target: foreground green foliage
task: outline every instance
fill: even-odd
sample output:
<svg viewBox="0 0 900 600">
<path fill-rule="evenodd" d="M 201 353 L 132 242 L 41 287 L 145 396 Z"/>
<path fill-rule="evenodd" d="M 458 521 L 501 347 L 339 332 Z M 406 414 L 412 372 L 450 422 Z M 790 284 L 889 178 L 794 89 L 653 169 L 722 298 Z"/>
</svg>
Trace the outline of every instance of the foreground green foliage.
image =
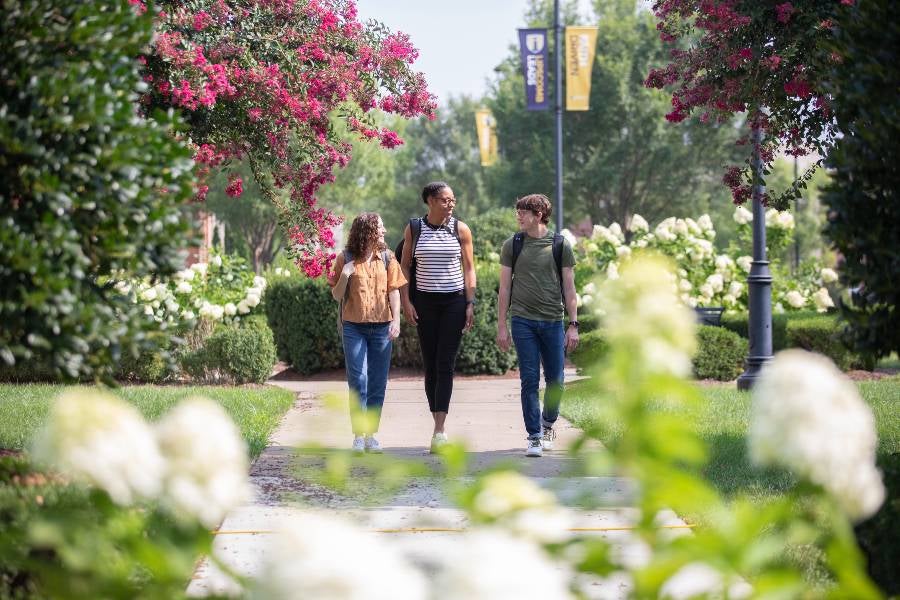
<svg viewBox="0 0 900 600">
<path fill-rule="evenodd" d="M 0 46 L 0 278 L 0 364 L 9 366 L 38 361 L 66 379 L 109 377 L 120 357 L 152 342 L 160 334 L 135 305 L 113 289 L 114 280 L 172 273 L 182 259 L 177 252 L 187 243 L 187 223 L 178 206 L 190 193 L 190 152 L 173 136 L 174 118 L 161 113 L 148 120 L 135 115 L 138 91 L 143 87 L 135 58 L 152 36 L 151 15 L 138 16 L 128 1 L 72 3 L 54 0 L 3 3 L 0 36 L 7 41 Z"/>
<path fill-rule="evenodd" d="M 275 387 L 188 387 L 126 386 L 111 391 L 132 404 L 149 420 L 155 421 L 180 401 L 191 396 L 205 396 L 221 404 L 235 422 L 248 446 L 250 457 L 254 458 L 265 448 L 267 439 L 278 423 L 283 413 L 292 405 L 293 393 Z M 65 390 L 67 386 L 31 384 L 27 385 L 0 385 L 0 448 L 21 449 L 26 448 L 34 433 L 46 420 L 53 400 Z"/>
</svg>

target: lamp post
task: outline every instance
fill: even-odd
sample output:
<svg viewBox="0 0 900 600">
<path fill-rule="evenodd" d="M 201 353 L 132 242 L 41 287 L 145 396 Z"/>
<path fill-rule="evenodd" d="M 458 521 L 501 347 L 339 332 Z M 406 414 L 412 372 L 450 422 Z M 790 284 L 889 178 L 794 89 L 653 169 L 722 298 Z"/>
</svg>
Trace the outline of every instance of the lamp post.
<svg viewBox="0 0 900 600">
<path fill-rule="evenodd" d="M 749 313 L 749 351 L 745 364 L 745 371 L 738 377 L 737 384 L 739 390 L 748 390 L 753 386 L 763 366 L 772 359 L 772 329 L 771 290 L 772 278 L 766 251 L 766 236 L 765 211 L 762 202 L 765 187 L 761 184 L 762 162 L 759 151 L 762 138 L 762 133 L 759 127 L 754 127 L 752 133 L 753 152 L 752 163 L 753 174 L 752 201 L 752 249 L 753 259 L 748 277 Z"/>
<path fill-rule="evenodd" d="M 555 88 L 556 94 L 556 192 L 557 201 L 556 220 L 556 229 L 558 233 L 564 228 L 563 211 L 563 157 L 562 153 L 563 137 L 562 123 L 563 119 L 562 72 L 562 54 L 563 50 L 561 45 L 560 0 L 554 0 L 554 37 L 556 72 Z"/>
</svg>

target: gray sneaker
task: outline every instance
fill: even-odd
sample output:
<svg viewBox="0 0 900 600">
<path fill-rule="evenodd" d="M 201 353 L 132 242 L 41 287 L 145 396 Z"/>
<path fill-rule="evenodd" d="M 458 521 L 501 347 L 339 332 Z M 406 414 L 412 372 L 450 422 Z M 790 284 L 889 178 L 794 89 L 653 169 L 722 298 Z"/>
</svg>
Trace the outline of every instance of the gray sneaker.
<svg viewBox="0 0 900 600">
<path fill-rule="evenodd" d="M 372 436 L 367 436 L 365 439 L 365 451 L 369 453 L 377 454 L 381 454 L 383 451 L 377 439 Z"/>
<path fill-rule="evenodd" d="M 554 429 L 551 427 L 544 426 L 541 439 L 543 450 L 551 451 L 554 447 L 554 443 L 556 436 Z"/>
<path fill-rule="evenodd" d="M 542 442 L 541 438 L 529 438 L 528 443 L 525 454 L 528 457 L 541 457 L 543 453 L 543 449 Z"/>
<path fill-rule="evenodd" d="M 362 436 L 355 436 L 353 442 L 352 447 L 352 451 L 357 454 L 362 454 L 365 449 L 365 438 Z"/>
</svg>

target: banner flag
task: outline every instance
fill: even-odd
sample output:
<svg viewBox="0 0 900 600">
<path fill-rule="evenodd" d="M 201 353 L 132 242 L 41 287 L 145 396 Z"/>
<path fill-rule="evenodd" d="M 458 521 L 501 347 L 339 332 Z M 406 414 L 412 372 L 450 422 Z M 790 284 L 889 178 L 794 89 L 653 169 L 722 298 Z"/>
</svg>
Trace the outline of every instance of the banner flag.
<svg viewBox="0 0 900 600">
<path fill-rule="evenodd" d="M 549 108 L 549 98 L 547 92 L 548 38 L 546 27 L 541 29 L 519 29 L 520 52 L 525 83 L 526 101 L 527 110 L 545 110 Z"/>
<path fill-rule="evenodd" d="M 481 166 L 490 166 L 496 163 L 498 156 L 498 142 L 496 130 L 496 121 L 489 109 L 482 108 L 475 111 L 476 126 L 481 162 Z"/>
<path fill-rule="evenodd" d="M 594 60 L 598 28 L 585 26 L 570 26 L 565 29 L 565 41 L 566 53 L 565 57 L 566 75 L 566 111 L 585 111 L 589 109 L 589 103 L 592 67 Z"/>
</svg>

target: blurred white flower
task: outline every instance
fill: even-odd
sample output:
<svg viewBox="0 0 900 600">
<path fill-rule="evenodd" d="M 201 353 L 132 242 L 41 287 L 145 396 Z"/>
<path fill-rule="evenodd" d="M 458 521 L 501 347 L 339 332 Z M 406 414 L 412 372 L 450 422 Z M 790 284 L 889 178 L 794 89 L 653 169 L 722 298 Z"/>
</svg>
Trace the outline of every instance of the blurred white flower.
<svg viewBox="0 0 900 600">
<path fill-rule="evenodd" d="M 773 313 L 776 314 L 783 314 L 785 313 L 785 309 L 782 303 L 780 302 L 779 302 L 774 305 L 773 309 Z"/>
<path fill-rule="evenodd" d="M 145 315 L 150 316 L 154 315 L 154 310 L 152 306 L 150 305 L 145 305 L 144 307 L 144 311 L 143 311 Z"/>
<path fill-rule="evenodd" d="M 117 504 L 128 505 L 140 499 L 155 498 L 159 492 L 164 466 L 164 462 L 151 429 L 134 407 L 110 394 L 83 389 L 76 389 L 62 394 L 54 404 L 46 424 L 36 436 L 32 451 L 36 460 L 53 465 L 57 469 L 106 491 Z"/>
<path fill-rule="evenodd" d="M 442 598 L 477 600 L 520 600 L 525 597 L 552 598 L 562 600 L 572 598 L 568 585 L 570 575 L 559 565 L 551 562 L 543 551 L 535 544 L 499 530 L 485 529 L 470 532 L 454 539 L 443 558 L 435 582 L 435 587 Z"/>
<path fill-rule="evenodd" d="M 195 397 L 183 401 L 163 417 L 157 426 L 157 439 L 166 464 L 162 502 L 176 516 L 194 518 L 207 527 L 215 527 L 227 513 L 249 497 L 247 474 L 248 464 L 245 445 L 237 428 L 224 410 L 216 403 L 208 399 Z"/>
<path fill-rule="evenodd" d="M 737 264 L 744 272 L 749 273 L 751 269 L 753 258 L 749 256 L 744 255 L 735 260 Z"/>
<path fill-rule="evenodd" d="M 708 302 L 715 293 L 715 291 L 712 286 L 712 285 L 707 282 L 699 286 L 698 290 L 701 296 L 705 298 Z"/>
<path fill-rule="evenodd" d="M 734 221 L 740 225 L 744 225 L 750 223 L 753 219 L 753 213 L 742 206 L 738 206 L 735 210 L 733 217 Z"/>
<path fill-rule="evenodd" d="M 689 230 L 687 224 L 685 220 L 680 218 L 676 219 L 673 227 L 673 231 L 680 236 L 688 236 Z"/>
<path fill-rule="evenodd" d="M 592 239 L 595 240 L 603 241 L 610 244 L 615 247 L 618 247 L 621 243 L 620 239 L 609 229 L 601 225 L 594 225 L 592 233 Z"/>
<path fill-rule="evenodd" d="M 852 519 L 858 520 L 874 514 L 884 500 L 885 492 L 875 461 L 877 438 L 874 419 L 870 408 L 860 397 L 857 387 L 825 357 L 800 350 L 790 350 L 779 353 L 764 369 L 754 387 L 748 441 L 751 458 L 756 464 L 784 466 L 822 486 L 833 496 Z"/>
<path fill-rule="evenodd" d="M 794 216 L 788 211 L 784 211 L 777 214 L 775 221 L 775 226 L 780 229 L 787 230 L 793 229 L 795 225 Z"/>
<path fill-rule="evenodd" d="M 664 582 L 659 592 L 659 598 L 670 600 L 685 600 L 698 597 L 709 598 L 726 598 L 738 600 L 750 597 L 753 592 L 753 586 L 734 575 L 728 578 L 707 563 L 695 562 L 686 565 Z"/>
<path fill-rule="evenodd" d="M 140 298 L 146 302 L 151 302 L 156 299 L 158 295 L 155 287 L 151 287 L 141 292 Z"/>
<path fill-rule="evenodd" d="M 634 246 L 638 248 L 645 248 L 651 240 L 650 238 L 646 237 L 644 237 L 634 242 Z"/>
<path fill-rule="evenodd" d="M 629 226 L 630 231 L 637 233 L 641 232 L 645 232 L 649 231 L 649 224 L 642 216 L 638 214 L 634 214 L 631 218 Z"/>
<path fill-rule="evenodd" d="M 582 293 L 587 294 L 595 294 L 596 292 L 596 287 L 595 283 L 592 281 L 584 285 L 582 292 Z"/>
<path fill-rule="evenodd" d="M 119 281 L 115 284 L 114 289 L 121 294 L 126 295 L 130 292 L 132 288 L 131 284 L 126 281 Z"/>
<path fill-rule="evenodd" d="M 414 568 L 382 538 L 368 534 L 337 518 L 321 513 L 304 512 L 292 517 L 277 528 L 270 547 L 263 557 L 260 576 L 256 580 L 250 597 L 261 600 L 292 600 L 301 598 L 305 600 L 425 600 L 428 596 L 426 583 L 422 574 Z"/>
<path fill-rule="evenodd" d="M 580 294 L 576 293 L 576 304 L 579 308 L 583 306 L 583 298 Z"/>
<path fill-rule="evenodd" d="M 203 317 L 214 320 L 221 320 L 224 314 L 224 306 L 213 304 L 205 302 L 198 311 L 200 316 Z"/>
<path fill-rule="evenodd" d="M 172 299 L 168 299 L 165 304 L 167 311 L 172 312 L 178 312 L 180 309 L 180 305 Z"/>
<path fill-rule="evenodd" d="M 149 304 L 154 308 L 152 309 L 158 309 L 161 305 L 161 304 L 160 300 L 155 300 Z"/>
<path fill-rule="evenodd" d="M 264 277 L 258 276 L 254 276 L 253 281 L 253 286 L 260 289 L 260 290 L 264 290 L 267 286 L 267 281 Z"/>
<path fill-rule="evenodd" d="M 190 266 L 190 268 L 202 277 L 205 277 L 208 267 L 207 263 L 202 262 L 198 262 Z"/>
<path fill-rule="evenodd" d="M 616 239 L 620 243 L 625 241 L 625 236 L 620 225 L 616 221 L 609 226 L 609 231 Z"/>
<path fill-rule="evenodd" d="M 188 320 L 192 320 L 196 318 L 196 317 L 195 313 L 191 310 L 190 309 L 186 309 L 182 311 L 181 315 L 183 319 Z"/>
<path fill-rule="evenodd" d="M 590 241 L 583 245 L 588 253 L 595 253 L 599 251 L 599 247 L 598 244 L 592 241 Z"/>
<path fill-rule="evenodd" d="M 738 302 L 735 296 L 729 293 L 727 293 L 722 296 L 722 301 L 724 305 L 729 306 L 735 305 Z"/>
<path fill-rule="evenodd" d="M 687 226 L 688 231 L 694 236 L 698 236 L 702 235 L 702 230 L 697 222 L 692 219 L 689 217 L 684 219 Z"/>
<path fill-rule="evenodd" d="M 201 298 L 196 298 L 193 303 L 194 307 L 199 309 L 201 307 L 205 304 L 208 304 L 208 301 L 206 301 Z"/>
<path fill-rule="evenodd" d="M 260 302 L 260 297 L 255 294 L 251 293 L 246 296 L 246 298 L 240 302 L 243 302 L 250 308 L 256 307 Z"/>
<path fill-rule="evenodd" d="M 275 276 L 286 276 L 287 274 L 286 270 L 280 267 L 275 267 L 274 272 Z"/>
<path fill-rule="evenodd" d="M 694 330 L 695 318 L 692 311 L 679 302 L 671 282 L 672 273 L 665 262 L 659 259 L 639 256 L 622 267 L 622 273 L 618 281 L 607 281 L 602 288 L 602 304 L 608 316 L 605 322 L 607 339 L 610 345 L 626 348 L 634 354 L 637 362 L 650 372 L 666 372 L 683 376 L 690 372 L 691 360 L 695 346 Z"/>
<path fill-rule="evenodd" d="M 722 272 L 727 271 L 734 267 L 735 263 L 728 255 L 718 255 L 715 259 L 715 264 L 716 270 Z"/>
<path fill-rule="evenodd" d="M 229 302 L 224 305 L 224 314 L 230 316 L 234 316 L 237 312 L 237 306 L 233 303 Z"/>
<path fill-rule="evenodd" d="M 626 258 L 630 256 L 632 252 L 631 247 L 623 245 L 616 248 L 616 254 L 619 259 Z"/>
<path fill-rule="evenodd" d="M 196 272 L 191 268 L 179 271 L 175 273 L 175 280 L 191 281 L 194 279 Z"/>
<path fill-rule="evenodd" d="M 221 256 L 217 255 L 215 255 L 210 259 L 209 263 L 217 268 L 222 266 L 222 260 Z"/>
<path fill-rule="evenodd" d="M 807 301 L 805 297 L 798 291 L 792 290 L 785 294 L 785 299 L 792 307 L 797 308 L 801 308 L 806 305 Z"/>
<path fill-rule="evenodd" d="M 588 294 L 585 294 L 581 296 L 582 305 L 589 306 L 592 304 L 594 299 L 592 295 Z"/>
<path fill-rule="evenodd" d="M 733 297 L 738 298 L 743 294 L 744 288 L 744 284 L 738 281 L 734 281 L 730 283 L 728 290 L 728 294 L 732 295 Z"/>
<path fill-rule="evenodd" d="M 177 284 L 176 289 L 177 292 L 183 294 L 189 294 L 192 290 L 192 285 L 186 281 L 182 281 Z"/>
<path fill-rule="evenodd" d="M 709 240 L 703 239 L 695 239 L 693 248 L 692 249 L 692 259 L 704 260 L 710 258 L 716 253 L 713 245 Z"/>
<path fill-rule="evenodd" d="M 816 307 L 818 312 L 826 312 L 829 308 L 833 308 L 835 306 L 827 289 L 823 287 L 812 294 L 812 299 Z"/>
<path fill-rule="evenodd" d="M 505 515 L 511 512 L 528 508 L 551 506 L 556 504 L 555 496 L 550 492 L 540 487 L 531 479 L 513 471 L 500 471 L 486 475 L 482 481 L 482 486 L 474 500 L 474 508 L 479 514 L 495 518 Z"/>
<path fill-rule="evenodd" d="M 614 262 L 610 262 L 607 267 L 606 276 L 607 274 L 607 279 L 611 280 L 615 280 L 619 279 L 618 264 Z"/>
<path fill-rule="evenodd" d="M 685 292 L 690 291 L 693 287 L 691 283 L 686 279 L 681 279 L 679 282 L 678 286 L 680 291 L 684 291 Z"/>
<path fill-rule="evenodd" d="M 560 231 L 560 233 L 569 243 L 573 248 L 577 244 L 577 240 L 570 230 L 565 228 Z"/>
<path fill-rule="evenodd" d="M 654 230 L 654 235 L 662 241 L 673 241 L 677 239 L 677 235 L 672 230 L 676 223 L 676 219 L 673 217 L 669 217 L 658 224 Z"/>
<path fill-rule="evenodd" d="M 771 227 L 778 228 L 778 212 L 775 208 L 771 208 L 765 211 L 765 223 L 767 228 Z"/>
<path fill-rule="evenodd" d="M 488 255 L 488 259 L 493 263 L 499 263 L 500 261 L 500 255 L 496 252 L 491 251 Z"/>
<path fill-rule="evenodd" d="M 838 274 L 833 269 L 829 268 L 824 268 L 820 270 L 820 275 L 824 283 L 832 283 L 838 281 Z"/>
<path fill-rule="evenodd" d="M 240 301 L 237 305 L 237 310 L 239 314 L 247 314 L 252 310 L 247 303 L 246 299 Z"/>
<path fill-rule="evenodd" d="M 572 538 L 573 516 L 568 509 L 558 506 L 542 506 L 544 507 L 527 508 L 516 512 L 502 521 L 503 526 L 512 533 L 539 543 L 560 543 Z"/>
</svg>

